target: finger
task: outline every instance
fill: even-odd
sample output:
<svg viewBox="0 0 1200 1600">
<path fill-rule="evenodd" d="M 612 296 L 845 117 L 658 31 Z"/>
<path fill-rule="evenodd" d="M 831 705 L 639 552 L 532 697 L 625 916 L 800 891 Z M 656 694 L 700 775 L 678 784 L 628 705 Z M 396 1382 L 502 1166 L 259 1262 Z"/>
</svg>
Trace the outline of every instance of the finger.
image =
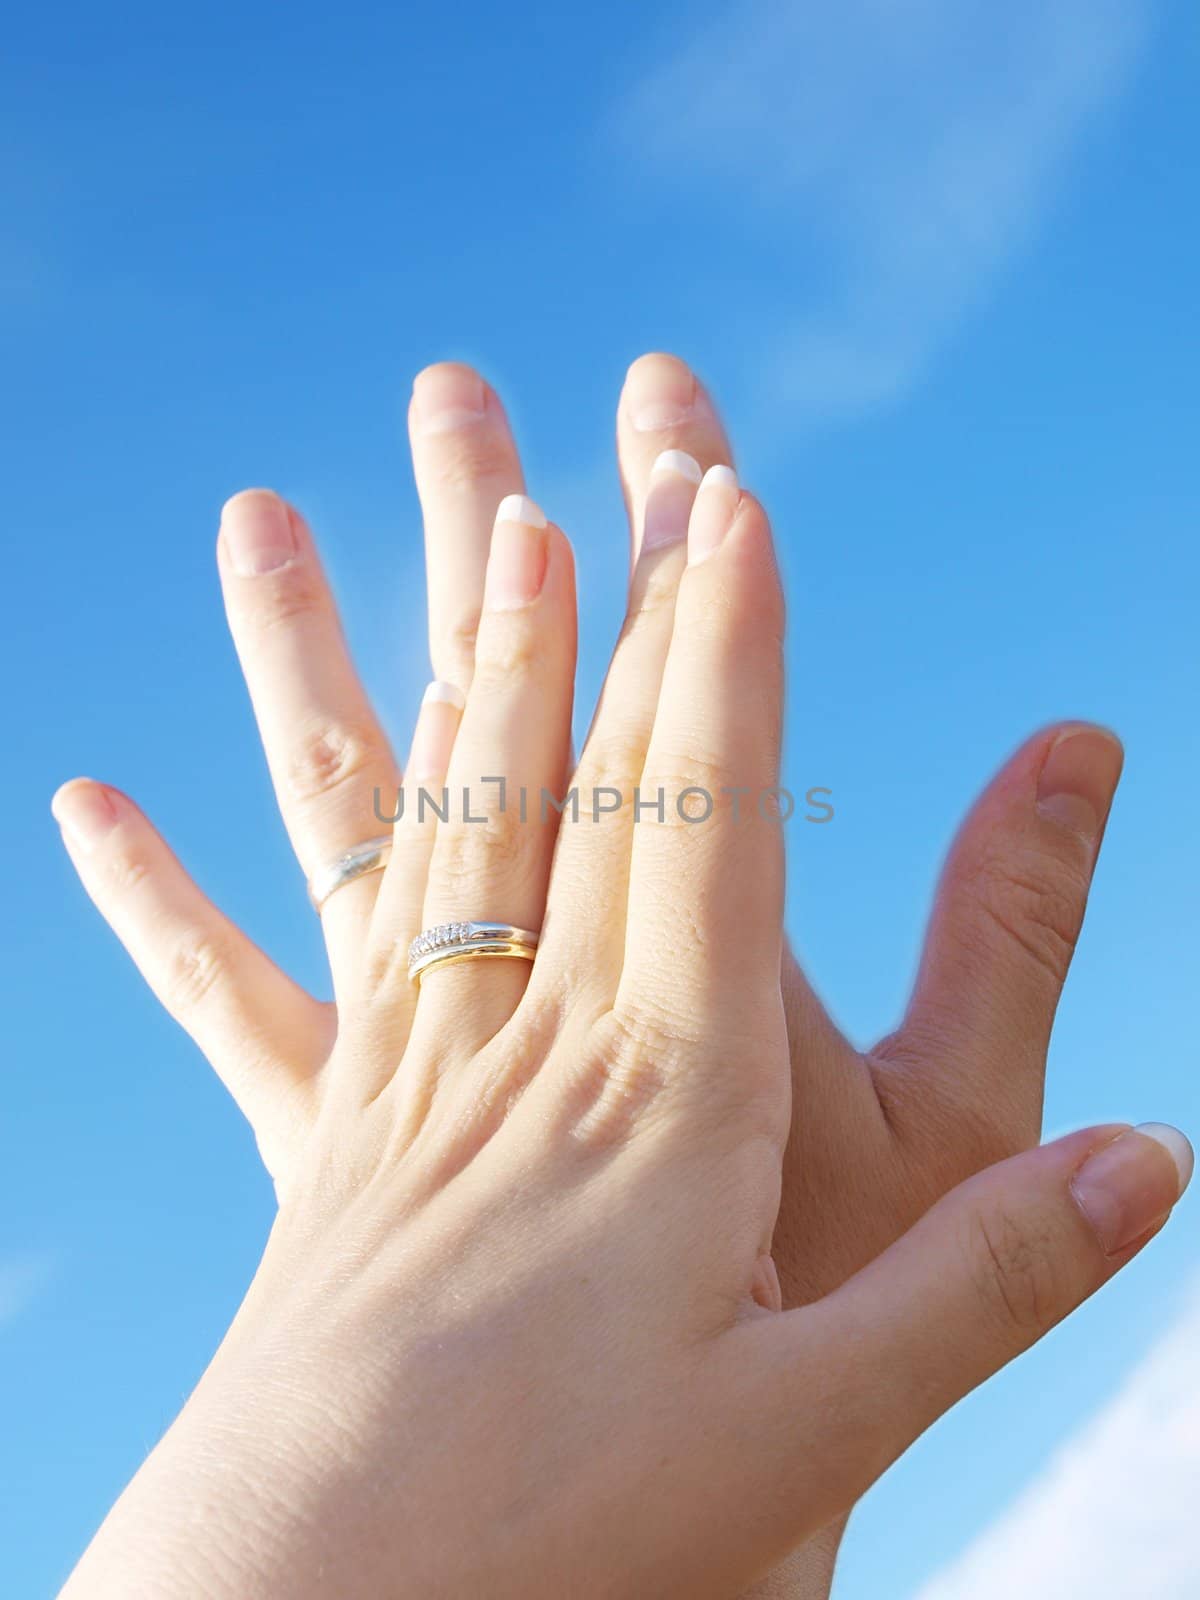
<svg viewBox="0 0 1200 1600">
<path fill-rule="evenodd" d="M 494 921 L 539 930 L 544 918 L 546 887 L 559 814 L 542 797 L 562 795 L 569 744 L 575 656 L 575 596 L 570 546 L 534 503 L 518 495 L 501 502 L 494 531 L 476 654 L 476 669 L 452 755 L 448 781 L 451 814 L 437 825 L 423 917 L 424 927 L 456 921 Z M 422 980 L 415 1025 L 429 1038 L 455 1040 L 466 1052 L 478 1049 L 511 1015 L 528 979 L 528 964 L 518 959 L 450 963 L 430 970 Z"/>
<path fill-rule="evenodd" d="M 578 918 L 550 919 L 551 952 L 545 950 L 533 985 L 567 971 L 609 1003 L 616 988 L 622 953 L 635 796 L 649 742 L 671 632 L 676 594 L 686 555 L 687 522 L 705 465 L 732 460 L 730 445 L 709 397 L 690 369 L 675 356 L 654 353 L 637 358 L 627 373 L 617 412 L 618 465 L 630 520 L 632 563 L 627 613 L 574 781 L 591 825 L 560 833 L 550 896 L 565 903 L 602 900 L 586 928 Z M 600 928 L 610 931 L 607 941 L 597 936 Z"/>
<path fill-rule="evenodd" d="M 584 822 L 560 830 L 550 892 L 550 905 L 588 904 L 593 910 L 586 920 L 574 916 L 550 917 L 535 982 L 556 981 L 564 972 L 609 1003 L 618 981 L 623 949 L 635 791 L 641 779 L 671 635 L 676 594 L 686 558 L 687 528 L 701 473 L 696 459 L 676 449 L 663 452 L 652 468 L 643 513 L 645 537 L 638 540 L 639 555 L 632 574 L 628 610 L 573 782 Z"/>
<path fill-rule="evenodd" d="M 688 568 L 681 583 L 657 713 L 640 785 L 641 812 L 634 825 L 626 949 L 616 1008 L 669 1014 L 673 1026 L 690 1017 L 693 1027 L 710 1028 L 714 1016 L 735 1024 L 768 1000 L 779 1007 L 783 878 L 782 830 L 777 815 L 782 706 L 783 603 L 767 517 L 754 497 L 739 493 L 727 468 L 708 473 L 694 504 L 689 531 Z"/>
<path fill-rule="evenodd" d="M 407 950 L 421 927 L 429 868 L 439 817 L 448 808 L 447 770 L 466 699 L 456 686 L 434 680 L 427 688 L 419 711 L 404 771 L 404 781 L 393 806 L 393 849 L 375 902 L 363 982 L 364 1001 L 373 1013 L 371 1060 L 378 1064 L 378 1072 L 358 1063 L 355 1071 L 361 1090 L 369 1100 L 378 1092 L 382 1072 L 389 1076 L 406 1043 L 416 999 L 416 988 L 407 981 Z"/>
<path fill-rule="evenodd" d="M 428 686 L 420 707 L 405 768 L 403 788 L 396 797 L 393 815 L 393 849 L 376 899 L 363 975 L 362 1018 L 355 1049 L 345 1055 L 345 1080 L 360 1103 L 370 1102 L 384 1089 L 408 1043 L 418 992 L 407 976 L 407 951 L 422 924 L 424 898 L 439 813 L 445 814 L 448 802 L 446 776 L 466 697 L 453 685 L 437 681 Z"/>
<path fill-rule="evenodd" d="M 646 503 L 654 464 L 664 450 L 679 449 L 697 460 L 702 471 L 715 464 L 733 464 L 732 448 L 709 394 L 688 366 L 675 356 L 654 352 L 640 357 L 629 367 L 618 408 L 617 427 L 618 464 L 629 516 L 633 562 L 637 559 L 645 524 Z"/>
<path fill-rule="evenodd" d="M 311 1097 L 314 1076 L 325 1056 L 330 1034 L 328 1010 L 291 981 L 205 897 L 140 810 L 120 790 L 78 778 L 57 791 L 51 806 L 72 860 L 91 899 L 132 958 L 160 1002 L 203 1051 L 255 1129 L 269 1168 L 275 1173 L 278 1151 Z"/>
<path fill-rule="evenodd" d="M 352 664 L 312 537 L 301 516 L 272 492 L 251 489 L 233 497 L 224 508 L 218 545 L 219 564 L 229 623 L 251 697 L 282 816 L 305 875 L 384 831 L 375 813 L 375 796 L 393 794 L 398 780 L 394 758 Z M 376 875 L 367 875 L 338 889 L 323 906 L 321 915 L 330 954 L 336 991 L 341 992 L 354 968 L 378 885 Z"/>
<path fill-rule="evenodd" d="M 489 545 L 497 508 L 505 496 L 522 493 L 525 481 L 504 409 L 495 393 L 470 366 L 447 362 L 428 367 L 416 377 L 409 413 L 410 439 L 416 484 L 424 518 L 431 658 L 436 677 L 466 690 L 471 680 Z"/>
<path fill-rule="evenodd" d="M 762 1400 L 784 1460 L 805 1480 L 796 1490 L 826 1496 L 829 1515 L 848 1507 L 919 1434 L 964 1395 L 1045 1334 L 1121 1269 L 1162 1225 L 1191 1177 L 1193 1153 L 1184 1135 L 1159 1123 L 1134 1129 L 1119 1125 L 1089 1129 L 997 1164 L 951 1192 L 891 1248 L 823 1301 L 760 1325 L 764 1380 L 781 1384 Z M 797 1416 L 807 1416 L 816 1427 L 796 1429 Z"/>
<path fill-rule="evenodd" d="M 1020 1129 L 1023 1143 L 1036 1140 L 1040 1124 L 1044 1072 L 1053 1020 L 1080 930 L 1104 828 L 1122 764 L 1121 744 L 1107 730 L 1084 723 L 1046 729 L 1025 744 L 987 788 L 959 833 L 943 873 L 912 1003 L 900 1032 L 884 1049 L 883 1072 L 892 1074 L 892 1098 L 902 1115 L 906 1099 L 895 1074 L 913 1073 L 914 1103 L 932 1074 L 953 1103 L 975 1105 L 986 1125 Z"/>
</svg>

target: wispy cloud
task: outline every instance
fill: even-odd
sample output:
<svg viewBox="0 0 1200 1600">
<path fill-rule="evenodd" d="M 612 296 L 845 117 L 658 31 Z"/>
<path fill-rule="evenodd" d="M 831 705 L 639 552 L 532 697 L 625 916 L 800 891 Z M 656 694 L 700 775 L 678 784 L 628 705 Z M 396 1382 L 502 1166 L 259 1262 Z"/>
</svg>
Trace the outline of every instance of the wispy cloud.
<svg viewBox="0 0 1200 1600">
<path fill-rule="evenodd" d="M 917 1600 L 1060 1600 L 1063 1595 L 1087 1595 L 1099 1600 L 1193 1600 L 1200 1591 L 1200 1542 L 1196 1522 L 1197 1487 L 1200 1483 L 1200 1292 L 1197 1288 L 1189 1308 L 1093 1420 L 1076 1435 L 1020 1497 L 965 1554 L 920 1591 Z"/>
<path fill-rule="evenodd" d="M 1126 83 L 1150 27 L 1153 0 L 851 0 L 739 0 L 637 85 L 618 116 L 618 135 L 641 170 L 722 186 L 724 215 L 762 214 L 768 224 L 745 227 L 746 250 L 760 252 L 769 283 L 783 264 L 797 284 L 791 305 L 776 307 L 778 329 L 769 353 L 778 394 L 802 414 L 819 417 L 852 413 L 887 402 L 907 389 L 1032 233 L 1083 133 Z"/>
<path fill-rule="evenodd" d="M 47 1285 L 53 1275 L 54 1261 L 47 1255 L 31 1254 L 0 1260 L 0 1329 L 25 1312 Z"/>
</svg>

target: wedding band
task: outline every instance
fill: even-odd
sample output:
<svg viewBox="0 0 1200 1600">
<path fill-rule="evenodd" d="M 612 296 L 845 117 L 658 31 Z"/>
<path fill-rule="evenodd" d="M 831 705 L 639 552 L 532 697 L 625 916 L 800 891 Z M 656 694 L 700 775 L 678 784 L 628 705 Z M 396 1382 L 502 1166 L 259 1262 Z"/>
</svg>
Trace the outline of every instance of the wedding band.
<svg viewBox="0 0 1200 1600">
<path fill-rule="evenodd" d="M 411 943 L 408 954 L 408 976 L 411 981 L 419 982 L 423 973 L 433 967 L 457 961 L 507 957 L 534 961 L 539 937 L 536 932 L 508 924 L 485 921 L 463 921 L 435 926 L 422 931 Z"/>
<path fill-rule="evenodd" d="M 320 911 L 325 903 L 337 890 L 360 877 L 384 869 L 391 854 L 393 840 L 390 833 L 367 840 L 348 850 L 331 862 L 319 867 L 308 881 L 309 896 L 315 910 Z"/>
</svg>

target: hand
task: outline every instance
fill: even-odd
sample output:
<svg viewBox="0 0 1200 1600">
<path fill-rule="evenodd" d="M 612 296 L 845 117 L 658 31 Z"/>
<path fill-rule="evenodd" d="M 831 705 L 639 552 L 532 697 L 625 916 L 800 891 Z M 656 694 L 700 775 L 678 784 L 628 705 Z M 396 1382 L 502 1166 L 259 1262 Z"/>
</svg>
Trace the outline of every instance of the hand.
<svg viewBox="0 0 1200 1600">
<path fill-rule="evenodd" d="M 768 826 L 730 832 L 728 816 L 712 819 L 738 849 L 697 849 L 692 827 L 564 829 L 534 982 L 522 999 L 523 972 L 440 972 L 418 1008 L 396 967 L 397 933 L 487 903 L 535 910 L 545 894 L 553 829 L 401 829 L 388 872 L 343 889 L 325 909 L 339 1009 L 335 1044 L 329 1012 L 300 996 L 204 904 L 127 799 L 96 786 L 72 785 L 58 803 L 81 872 L 175 1010 L 185 1012 L 250 1109 L 284 1198 L 278 1228 L 231 1340 L 133 1498 L 191 1480 L 201 1439 L 220 1434 L 264 1347 L 283 1336 L 282 1382 L 297 1381 L 295 1467 L 322 1515 L 290 1517 L 279 1568 L 299 1583 L 296 1553 L 340 1504 L 328 1471 L 329 1442 L 306 1427 L 307 1330 L 327 1346 L 329 1266 L 381 1230 L 408 1262 L 430 1256 L 434 1293 L 403 1266 L 367 1276 L 343 1318 L 356 1337 L 338 1351 L 351 1396 L 321 1386 L 368 1471 L 431 1514 L 448 1503 L 435 1475 L 464 1465 L 438 1458 L 415 1486 L 375 1434 L 399 1409 L 419 1438 L 422 1412 L 405 1384 L 428 1381 L 419 1352 L 471 1284 L 483 1327 L 508 1331 L 513 1313 L 483 1267 L 512 1250 L 512 1221 L 529 1222 L 531 1194 L 545 1235 L 523 1234 L 530 1292 L 521 1309 L 562 1316 L 569 1355 L 595 1362 L 601 1402 L 628 1463 L 637 1461 L 646 1383 L 676 1395 L 685 1368 L 688 1417 L 666 1405 L 652 1447 L 690 1452 L 691 1408 L 730 1449 L 704 1455 L 704 1489 L 678 1473 L 680 1515 L 691 1515 L 727 1469 L 730 1492 L 767 1492 L 766 1471 L 788 1502 L 718 1551 L 699 1540 L 694 1574 L 675 1550 L 669 1579 L 640 1591 L 630 1575 L 659 1573 L 655 1529 L 604 1545 L 630 1592 L 726 1593 L 840 1510 L 924 1421 L 1127 1259 L 1176 1196 L 1177 1170 L 1155 1140 L 1096 1129 L 987 1174 L 859 1278 L 799 1317 L 779 1317 L 768 1255 L 787 1102 L 778 966 L 779 840 Z M 661 470 L 633 502 L 646 535 L 634 574 L 635 606 L 580 773 L 585 792 L 614 776 L 626 790 L 648 762 L 678 789 L 680 776 L 738 770 L 773 782 L 779 605 L 764 519 L 747 496 L 721 548 L 687 574 L 673 635 L 670 611 L 683 561 L 678 544 L 654 539 L 687 521 L 687 477 Z M 372 778 L 388 793 L 396 778 L 341 649 L 306 529 L 269 497 L 244 497 L 230 508 L 222 554 L 230 610 L 290 828 L 308 869 L 361 838 L 362 802 Z M 480 672 L 452 758 L 460 774 L 499 770 L 553 788 L 565 761 L 572 617 L 565 548 L 552 529 L 537 602 L 483 616 Z M 1137 1181 L 1101 1190 L 1141 1202 L 1144 1227 L 1105 1254 L 1068 1191 L 1069 1175 L 1098 1147 Z M 624 1305 L 644 1304 L 651 1278 L 672 1307 L 654 1339 L 617 1340 L 588 1288 L 562 1301 L 564 1238 L 599 1266 Z M 798 1415 L 797 1361 L 836 1398 L 870 1370 L 849 1360 L 881 1359 L 880 1309 L 904 1392 L 875 1398 L 869 1427 L 851 1393 L 832 1407 L 838 1439 Z M 436 537 L 438 492 L 461 539 L 479 479 L 463 472 L 463 429 L 419 434 L 429 532 Z M 754 932 L 729 971 L 685 936 L 676 990 L 648 957 L 701 907 L 703 932 L 726 924 Z M 432 781 L 449 756 L 456 708 L 436 699 L 421 712 L 411 768 Z M 1033 1264 L 1054 1269 L 1029 1317 L 1021 1253 L 987 1255 L 998 1216 L 1008 1238 L 1045 1237 Z M 958 1359 L 925 1378 L 917 1329 L 939 1314 L 963 1330 Z M 521 1322 L 522 1339 L 489 1339 L 490 1378 L 500 1398 L 538 1338 Z M 511 1418 L 498 1457 L 480 1451 L 480 1505 L 510 1466 L 537 1468 L 540 1450 L 514 1446 Z M 219 1480 L 243 1468 L 251 1496 L 274 1480 L 247 1441 L 230 1440 Z M 716 1284 L 730 1315 L 700 1337 L 683 1305 Z M 529 1578 L 495 1549 L 480 1553 L 494 1594 Z M 390 1550 L 375 1579 L 403 1587 L 420 1552 Z M 507 436 L 490 395 L 474 438 L 501 452 Z M 546 1507 L 537 1548 L 570 1551 L 572 1537 Z M 751 1417 L 772 1442 L 747 1463 L 736 1445 Z M 544 1428 L 570 1460 L 571 1430 L 549 1404 Z M 257 536 L 259 572 L 238 571 L 230 549 Z M 701 495 L 693 530 L 715 520 L 720 484 Z M 433 1515 L 429 1559 L 454 1593 Z M 650 1205 L 656 1225 L 633 1244 L 626 1222 Z M 562 1371 L 540 1353 L 535 1367 L 553 1399 Z M 191 1544 L 156 1512 L 185 1572 Z M 592 971 L 597 924 L 616 950 Z M 354 1408 L 358 1381 L 371 1391 L 370 1418 Z M 470 620 L 449 615 L 462 656 Z M 459 1241 L 464 1215 L 486 1252 Z M 1111 1247 L 1120 1218 L 1096 1221 Z M 731 708 L 760 705 L 756 726 Z"/>
<path fill-rule="evenodd" d="M 773 1251 L 786 1307 L 806 1304 L 835 1288 L 894 1241 L 950 1189 L 995 1162 L 1037 1144 L 1040 1134 L 1046 1060 L 1055 1013 L 1084 916 L 1088 891 L 1122 763 L 1120 742 L 1106 730 L 1076 722 L 1046 728 L 1026 742 L 988 786 L 960 831 L 944 871 L 915 992 L 902 1026 L 868 1052 L 855 1049 L 830 1019 L 788 949 L 782 973 L 793 1084 L 793 1112 Z M 642 537 L 654 462 L 663 449 L 683 450 L 703 467 L 735 459 L 712 398 L 683 362 L 652 354 L 633 363 L 618 412 L 617 446 L 634 550 Z M 762 1595 L 821 1595 L 828 1591 L 841 1523 L 797 1553 Z"/>
</svg>

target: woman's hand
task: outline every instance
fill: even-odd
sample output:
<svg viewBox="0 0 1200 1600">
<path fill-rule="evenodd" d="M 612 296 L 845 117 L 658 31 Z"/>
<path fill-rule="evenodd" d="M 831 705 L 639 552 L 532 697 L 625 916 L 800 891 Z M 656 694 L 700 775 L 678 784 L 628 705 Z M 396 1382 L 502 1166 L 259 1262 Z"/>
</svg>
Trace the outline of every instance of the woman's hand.
<svg viewBox="0 0 1200 1600">
<path fill-rule="evenodd" d="M 562 831 L 550 880 L 555 824 L 499 816 L 487 775 L 561 792 L 568 754 L 574 608 L 566 543 L 519 502 L 489 535 L 498 499 L 522 488 L 498 401 L 465 369 L 433 368 L 416 387 L 413 446 L 430 544 L 432 647 L 441 679 L 470 687 L 460 733 L 455 696 L 442 689 L 421 709 L 407 782 L 471 787 L 488 825 L 402 821 L 388 870 L 342 888 L 325 906 L 337 1014 L 300 994 L 202 899 L 129 800 L 98 785 L 68 785 L 56 807 L 85 882 L 169 1006 L 202 1043 L 248 1111 L 282 1195 L 280 1217 L 251 1293 L 210 1373 L 85 1560 L 72 1593 L 127 1592 L 132 1561 L 158 1593 L 733 1593 L 839 1514 L 923 1425 L 1110 1275 L 1164 1219 L 1182 1183 L 1158 1136 L 1096 1129 L 998 1166 L 951 1195 L 893 1249 L 829 1294 L 946 1188 L 993 1155 L 976 1135 L 985 1072 L 953 1080 L 958 1113 L 926 1118 L 936 1174 L 915 1183 L 917 1141 L 882 1113 L 878 1083 L 940 1107 L 932 1046 L 884 1051 L 882 1072 L 849 1053 L 792 972 L 780 994 L 780 831 L 754 814 L 736 824 L 723 786 L 766 790 L 776 781 L 782 613 L 765 518 L 719 473 L 693 502 L 695 472 L 661 447 L 728 459 L 711 405 L 666 357 L 636 364 L 622 408 L 621 453 L 636 535 L 630 612 L 576 780 L 582 797 L 616 788 L 627 804 Z M 373 789 L 392 795 L 397 771 L 347 660 L 307 530 L 275 497 L 253 494 L 230 503 L 220 544 L 226 598 L 286 819 L 307 873 L 371 834 Z M 961 1029 L 942 1024 L 942 1051 L 986 1061 L 1023 985 L 1007 929 L 963 875 L 940 918 L 948 933 L 922 992 L 958 995 Z M 419 998 L 402 971 L 406 943 L 420 925 L 475 916 L 545 927 L 536 965 L 491 963 L 433 972 Z M 1091 864 L 1078 828 L 1054 820 L 1048 851 L 1028 816 L 1038 767 L 1029 756 L 1010 786 L 1011 837 L 1054 862 Z M 797 1164 L 772 1243 L 789 1111 L 789 1064 L 805 1102 L 787 1156 Z M 717 798 L 708 822 L 672 821 L 672 797 L 692 785 Z M 668 821 L 632 822 L 632 786 L 667 791 Z M 174 1509 L 200 1495 L 214 1512 L 199 1532 Z M 1036 1135 L 1012 1115 L 996 1139 L 1014 1149 Z M 781 1315 L 775 1262 L 788 1297 L 809 1309 Z M 477 598 L 490 543 L 487 604 Z M 908 1038 L 940 1037 L 926 1019 Z"/>
</svg>

